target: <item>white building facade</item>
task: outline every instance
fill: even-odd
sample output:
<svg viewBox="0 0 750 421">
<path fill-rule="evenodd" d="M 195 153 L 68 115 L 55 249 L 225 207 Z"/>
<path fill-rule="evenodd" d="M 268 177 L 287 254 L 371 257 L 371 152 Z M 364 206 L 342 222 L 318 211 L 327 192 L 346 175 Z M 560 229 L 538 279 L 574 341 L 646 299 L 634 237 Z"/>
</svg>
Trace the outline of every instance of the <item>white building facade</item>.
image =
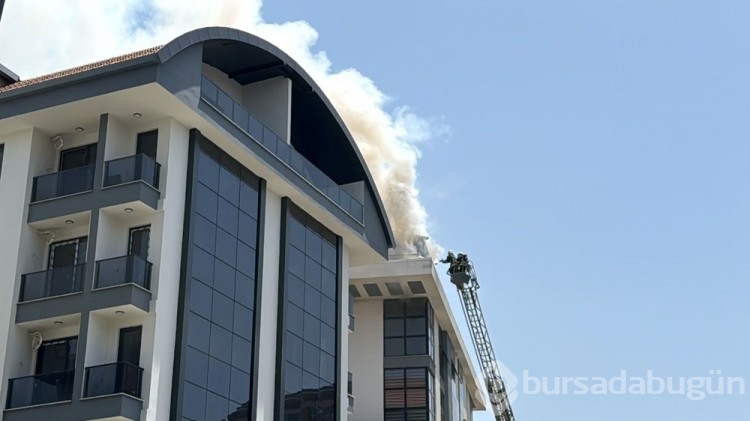
<svg viewBox="0 0 750 421">
<path fill-rule="evenodd" d="M 0 71 L 0 286 L 0 354 L 0 401 L 5 404 L 0 420 L 180 420 L 185 421 L 407 419 L 407 398 L 400 418 L 387 410 L 387 377 L 423 370 L 430 409 L 422 419 L 471 419 L 471 409 L 483 409 L 483 398 L 458 331 L 435 276 L 425 281 L 425 293 L 354 298 L 357 326 L 350 332 L 350 294 L 360 291 L 353 275 L 388 266 L 388 251 L 395 242 L 374 182 L 349 132 L 325 96 L 304 70 L 276 47 L 252 35 L 227 28 L 203 28 L 186 34 L 165 45 L 23 82 L 2 67 Z M 422 306 L 431 323 L 430 352 L 414 367 L 416 355 L 390 356 L 383 331 L 397 306 Z M 455 372 L 458 396 L 457 415 L 440 417 L 441 351 Z M 363 393 L 350 405 L 359 387 Z"/>
</svg>

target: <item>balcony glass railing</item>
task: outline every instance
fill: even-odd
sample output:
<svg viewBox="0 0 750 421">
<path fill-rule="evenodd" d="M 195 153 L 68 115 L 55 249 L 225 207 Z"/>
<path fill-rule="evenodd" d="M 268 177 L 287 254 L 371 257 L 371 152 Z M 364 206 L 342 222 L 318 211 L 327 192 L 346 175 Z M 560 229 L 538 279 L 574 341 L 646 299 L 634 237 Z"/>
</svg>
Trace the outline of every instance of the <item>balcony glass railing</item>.
<svg viewBox="0 0 750 421">
<path fill-rule="evenodd" d="M 264 147 L 316 188 L 360 223 L 364 223 L 364 206 L 355 199 L 313 164 L 272 131 L 266 127 L 240 104 L 205 76 L 202 77 L 201 98 L 220 112 L 256 142 Z"/>
<path fill-rule="evenodd" d="M 133 255 L 119 257 L 104 260 L 96 262 L 96 281 L 95 288 L 102 288 L 132 283 L 140 286 L 148 290 L 150 287 L 151 272 L 152 264 L 140 256 Z"/>
<path fill-rule="evenodd" d="M 348 412 L 353 412 L 355 399 L 353 395 L 353 374 L 350 372 L 348 372 L 347 391 L 348 408 Z"/>
<path fill-rule="evenodd" d="M 147 155 L 141 154 L 113 160 L 105 162 L 104 183 L 105 187 L 112 186 L 137 181 L 143 181 L 158 189 L 160 166 L 154 159 Z"/>
<path fill-rule="evenodd" d="M 56 402 L 69 401 L 72 399 L 72 395 L 74 376 L 74 370 L 57 372 L 23 377 L 9 380 L 9 384 L 6 408 L 11 409 L 52 403 Z"/>
<path fill-rule="evenodd" d="M 35 177 L 33 183 L 32 202 L 46 200 L 73 194 L 93 190 L 94 169 L 94 165 L 90 165 Z"/>
<path fill-rule="evenodd" d="M 74 293 L 81 292 L 84 278 L 86 264 L 80 264 L 74 266 L 60 267 L 38 272 L 22 275 L 22 281 L 19 302 L 27 301 Z"/>
<path fill-rule="evenodd" d="M 141 398 L 141 388 L 143 369 L 129 362 L 119 362 L 86 368 L 85 387 L 85 391 L 84 396 L 88 398 L 92 397 L 124 393 L 137 398 Z"/>
</svg>

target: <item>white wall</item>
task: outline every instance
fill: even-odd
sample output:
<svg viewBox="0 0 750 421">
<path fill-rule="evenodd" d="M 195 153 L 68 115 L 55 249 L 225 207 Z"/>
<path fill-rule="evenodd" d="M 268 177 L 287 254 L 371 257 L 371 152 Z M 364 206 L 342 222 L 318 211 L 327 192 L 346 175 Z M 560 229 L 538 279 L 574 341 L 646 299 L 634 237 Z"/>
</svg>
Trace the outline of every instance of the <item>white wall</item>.
<svg viewBox="0 0 750 421">
<path fill-rule="evenodd" d="M 356 319 L 355 332 L 349 334 L 349 369 L 353 374 L 353 394 L 355 398 L 355 408 L 353 414 L 349 415 L 349 420 L 360 421 L 382 420 L 384 416 L 383 402 L 384 398 L 383 369 L 383 302 L 379 300 L 355 300 L 354 306 Z"/>
<path fill-rule="evenodd" d="M 96 249 L 96 261 L 98 261 L 123 256 L 127 254 L 128 228 L 127 221 L 121 219 L 116 217 L 110 212 L 100 211 L 98 225 Z"/>
<path fill-rule="evenodd" d="M 262 123 L 283 139 L 289 143 L 290 139 L 291 123 L 291 114 L 292 84 L 291 80 L 283 77 L 276 77 L 270 79 L 246 85 L 242 88 L 242 98 L 241 102 L 246 109 Z"/>
<path fill-rule="evenodd" d="M 261 297 L 260 324 L 260 331 L 256 333 L 256 339 L 263 345 L 259 349 L 257 374 L 259 385 L 265 385 L 258 388 L 257 392 L 256 421 L 273 421 L 275 398 L 276 360 L 277 314 L 279 302 L 278 292 L 279 282 L 280 239 L 281 221 L 281 197 L 270 191 L 266 191 L 264 241 L 262 245 L 263 254 L 262 281 L 259 293 Z"/>
<path fill-rule="evenodd" d="M 160 201 L 159 212 L 153 216 L 149 253 L 154 265 L 152 269 L 152 312 L 153 318 L 144 320 L 142 342 L 152 344 L 154 347 L 144 347 L 141 355 L 144 366 L 151 371 L 144 374 L 148 381 L 144 381 L 143 390 L 145 413 L 144 419 L 149 421 L 169 419 L 170 407 L 178 304 L 186 182 L 187 178 L 188 144 L 188 129 L 172 119 L 159 122 L 159 150 L 158 155 L 162 161 L 162 197 Z M 169 158 L 163 161 L 165 155 Z"/>
<path fill-rule="evenodd" d="M 63 135 L 64 140 L 62 148 L 58 151 L 52 147 L 53 143 L 50 139 L 50 137 L 40 133 L 41 139 L 46 143 L 40 152 L 44 155 L 52 154 L 53 161 L 34 175 L 39 175 L 58 171 L 60 162 L 60 153 L 65 150 L 72 149 L 94 143 L 97 143 L 98 139 L 98 125 L 85 133 L 67 134 Z M 33 154 L 35 160 L 37 157 L 37 153 Z"/>
<path fill-rule="evenodd" d="M 136 146 L 135 135 L 119 120 L 110 114 L 108 117 L 106 139 L 107 137 L 105 152 L 105 161 L 109 161 L 118 158 L 134 155 L 136 150 Z"/>
<path fill-rule="evenodd" d="M 0 225 L 0 287 L 3 292 L 0 296 L 0 338 L 8 338 L 0 342 L 0 377 L 2 394 L 0 401 L 4 402 L 7 391 L 7 379 L 33 373 L 32 361 L 33 356 L 30 350 L 30 340 L 25 329 L 20 328 L 15 325 L 16 302 L 20 288 L 20 278 L 23 273 L 42 270 L 45 250 L 44 243 L 35 230 L 26 225 L 28 205 L 31 193 L 33 176 L 48 172 L 54 166 L 55 152 L 47 136 L 34 129 L 28 129 L 3 136 L 0 141 L 5 147 L 0 184 L 0 214 L 4 222 Z"/>
<path fill-rule="evenodd" d="M 349 367 L 349 331 L 348 327 L 349 317 L 349 253 L 348 248 L 344 245 L 341 258 L 342 264 L 341 282 L 338 293 L 340 303 L 342 308 L 340 321 L 339 319 L 340 333 L 339 331 L 341 345 L 339 351 L 339 357 L 341 368 L 338 380 L 339 396 L 338 419 L 343 420 L 347 419 L 348 413 L 348 392 L 347 388 Z"/>
<path fill-rule="evenodd" d="M 129 217 L 126 213 L 119 214 L 114 211 L 100 211 L 96 249 L 96 261 L 125 256 L 128 252 L 130 229 L 133 228 L 148 225 L 152 225 L 152 236 L 159 233 L 160 229 L 154 228 L 153 223 L 155 219 L 159 219 L 160 213 L 154 214 L 151 213 L 137 218 Z M 148 260 L 154 262 L 158 260 L 158 255 L 151 252 L 159 253 L 159 249 L 150 245 Z M 152 238 L 150 243 L 154 242 Z"/>
<path fill-rule="evenodd" d="M 92 312 L 90 315 L 87 336 L 87 343 L 85 359 L 85 367 L 88 367 L 116 362 L 118 357 L 119 335 L 120 329 L 128 327 L 142 326 L 149 316 L 144 316 L 134 317 L 113 315 L 102 312 Z M 150 344 L 142 340 L 141 345 L 141 367 L 144 367 L 144 379 L 149 368 L 148 361 L 144 360 L 143 352 Z"/>
<path fill-rule="evenodd" d="M 109 321 L 104 317 L 98 314 L 90 313 L 89 316 L 85 360 L 85 367 L 89 367 L 114 362 L 115 360 L 110 358 L 107 347 L 108 339 L 110 331 Z"/>
<path fill-rule="evenodd" d="M 433 317 L 433 353 L 435 364 L 435 373 L 433 377 L 434 384 L 433 385 L 434 397 L 435 407 L 434 405 L 435 417 L 435 421 L 441 421 L 441 403 L 440 382 L 441 376 L 439 360 L 440 362 L 440 326 L 437 317 Z"/>
<path fill-rule="evenodd" d="M 107 133 L 107 141 L 105 153 L 105 161 L 131 156 L 136 154 L 137 148 L 137 140 L 138 134 L 168 126 L 169 119 L 164 119 L 156 121 L 144 118 L 138 119 L 128 116 L 122 119 L 110 114 L 108 118 Z M 167 161 L 166 151 L 161 152 L 161 143 L 167 140 L 162 138 L 162 133 L 159 129 L 159 138 L 157 141 L 157 162 L 162 163 Z"/>
<path fill-rule="evenodd" d="M 229 78 L 227 74 L 216 68 L 205 63 L 203 63 L 203 74 L 216 84 L 218 87 L 231 96 L 236 102 L 241 103 L 242 101 L 242 86 L 233 80 Z"/>
</svg>

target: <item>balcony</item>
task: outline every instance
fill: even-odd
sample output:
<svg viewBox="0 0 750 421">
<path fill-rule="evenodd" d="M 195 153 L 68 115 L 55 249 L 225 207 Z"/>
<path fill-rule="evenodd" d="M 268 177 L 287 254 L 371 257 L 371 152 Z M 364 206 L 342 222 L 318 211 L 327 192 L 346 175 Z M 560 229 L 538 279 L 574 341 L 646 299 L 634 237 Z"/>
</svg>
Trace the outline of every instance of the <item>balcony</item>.
<svg viewBox="0 0 750 421">
<path fill-rule="evenodd" d="M 206 77 L 202 76 L 201 99 L 215 109 L 256 142 L 262 146 L 345 212 L 360 224 L 364 224 L 364 206 L 355 199 L 284 140 L 280 138 L 251 114 L 240 104 Z"/>
<path fill-rule="evenodd" d="M 348 378 L 347 383 L 347 410 L 349 414 L 354 413 L 355 398 L 353 395 L 353 374 L 350 372 L 347 373 Z"/>
<path fill-rule="evenodd" d="M 142 154 L 112 160 L 105 163 L 104 178 L 104 187 L 107 187 L 139 181 L 145 182 L 157 190 L 159 183 L 160 165 L 152 157 Z"/>
<path fill-rule="evenodd" d="M 94 165 L 90 165 L 34 177 L 33 183 L 32 202 L 37 202 L 93 190 L 93 182 L 95 169 Z"/>
<path fill-rule="evenodd" d="M 47 270 L 23 275 L 21 282 L 21 289 L 19 302 L 24 302 L 46 298 L 70 294 L 81 292 L 84 281 L 86 263 L 73 266 L 55 268 Z"/>
<path fill-rule="evenodd" d="M 84 397 L 88 398 L 119 394 L 125 394 L 140 399 L 141 395 L 141 388 L 143 373 L 143 368 L 128 362 L 117 362 L 108 364 L 90 367 L 86 368 L 85 387 Z"/>
<path fill-rule="evenodd" d="M 134 255 L 129 255 L 120 257 L 103 260 L 96 263 L 96 280 L 95 289 L 105 288 L 129 284 L 134 284 L 139 286 L 146 290 L 150 290 L 152 264 L 140 256 Z"/>
<path fill-rule="evenodd" d="M 354 412 L 355 404 L 355 398 L 353 395 L 349 394 L 347 396 L 348 400 L 348 404 L 347 409 L 348 413 L 351 414 Z"/>
<path fill-rule="evenodd" d="M 22 377 L 9 380 L 8 394 L 6 408 L 11 409 L 68 401 L 72 400 L 72 395 L 74 376 L 74 370 L 63 371 L 45 374 Z"/>
</svg>

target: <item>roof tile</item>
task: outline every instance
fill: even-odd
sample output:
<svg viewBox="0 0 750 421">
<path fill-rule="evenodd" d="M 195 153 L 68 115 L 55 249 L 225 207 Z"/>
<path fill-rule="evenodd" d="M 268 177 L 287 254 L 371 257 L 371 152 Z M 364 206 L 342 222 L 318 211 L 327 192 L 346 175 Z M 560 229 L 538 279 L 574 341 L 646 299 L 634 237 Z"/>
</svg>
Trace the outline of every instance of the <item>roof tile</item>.
<svg viewBox="0 0 750 421">
<path fill-rule="evenodd" d="M 157 46 L 146 49 L 106 59 L 101 61 L 80 66 L 37 77 L 17 82 L 0 88 L 0 94 L 17 89 L 64 77 L 115 64 L 124 62 L 149 55 L 158 52 L 162 46 Z"/>
</svg>

